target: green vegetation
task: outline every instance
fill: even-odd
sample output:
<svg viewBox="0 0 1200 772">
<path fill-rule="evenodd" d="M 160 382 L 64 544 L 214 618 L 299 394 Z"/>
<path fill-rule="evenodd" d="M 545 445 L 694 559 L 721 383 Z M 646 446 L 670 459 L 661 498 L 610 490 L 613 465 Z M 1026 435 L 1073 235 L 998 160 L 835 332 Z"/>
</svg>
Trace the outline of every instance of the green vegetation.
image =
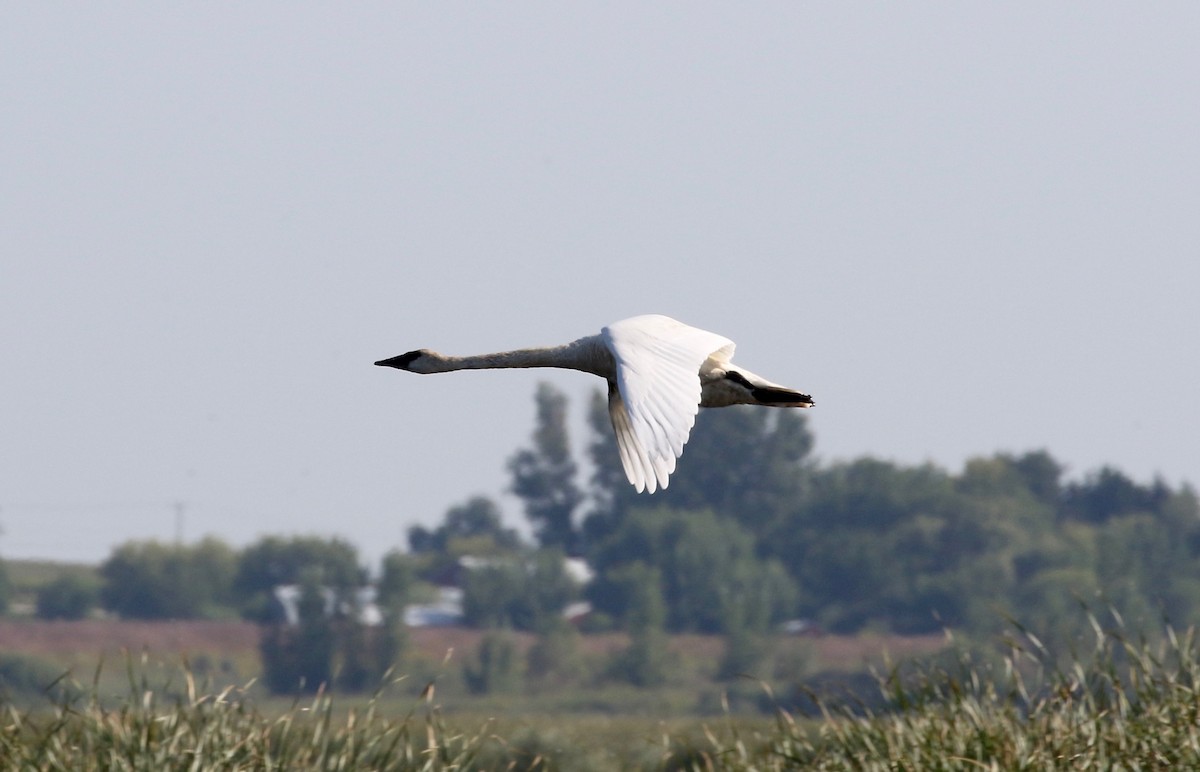
<svg viewBox="0 0 1200 772">
<path fill-rule="evenodd" d="M 12 583 L 8 575 L 7 567 L 2 563 L 0 563 L 0 614 L 7 613 L 11 604 L 13 594 L 13 588 Z"/>
<path fill-rule="evenodd" d="M 201 618 L 218 616 L 233 603 L 232 580 L 236 557 L 232 548 L 217 539 L 208 538 L 195 545 L 168 545 L 152 541 L 125 543 L 99 568 L 103 583 L 101 594 L 104 607 L 126 618 L 140 619 Z"/>
<path fill-rule="evenodd" d="M 9 707 L 0 730 L 0 767 L 109 769 L 125 758 L 128 768 L 155 768 L 172 753 L 177 767 L 221 757 L 230 769 L 326 769 L 345 764 L 385 769 L 694 769 L 1049 768 L 1169 767 L 1200 758 L 1200 655 L 1192 626 L 1200 622 L 1200 501 L 1191 486 L 1136 482 L 1109 466 L 1072 479 L 1046 450 L 972 458 L 958 471 L 865 458 L 827 464 L 812 457 L 813 438 L 800 412 L 732 409 L 702 413 L 670 489 L 651 498 L 636 496 L 623 477 L 599 393 L 589 409 L 591 475 L 584 481 L 571 454 L 566 398 L 545 384 L 536 391 L 537 419 L 530 445 L 511 456 L 507 469 L 537 543 L 524 543 L 493 500 L 477 495 L 449 509 L 440 524 L 411 528 L 407 552 L 392 550 L 373 573 L 346 541 L 309 536 L 265 538 L 239 551 L 211 538 L 191 545 L 133 542 L 120 546 L 99 569 L 12 564 L 0 593 L 45 619 L 84 619 L 102 608 L 124 620 L 247 619 L 261 626 L 240 654 L 208 652 L 194 660 L 195 672 L 256 685 L 200 697 L 191 674 L 180 684 L 142 682 L 128 700 L 113 702 L 110 678 L 96 680 L 89 703 L 35 647 L 14 652 L 0 663 L 0 687 Z M 406 606 L 433 600 L 446 584 L 462 589 L 463 631 L 410 630 L 403 622 Z M 352 701 L 389 674 L 407 673 L 363 709 L 332 708 L 328 693 Z M 900 647 L 898 665 L 875 680 L 868 672 L 884 638 Z M 649 720 L 690 716 L 717 717 L 704 731 L 650 726 Z M 423 687 L 428 699 L 437 696 L 455 710 L 451 727 L 430 703 L 408 704 Z M 1078 609 L 1081 603 L 1111 608 L 1111 630 Z M 59 705 L 30 712 L 14 707 L 46 693 Z M 780 634 L 782 624 L 833 637 L 809 639 Z M 563 610 L 588 600 L 591 612 L 568 624 Z M 523 722 L 500 730 L 479 712 Z M 567 557 L 584 559 L 593 574 L 585 579 Z M 581 726 L 610 721 L 590 739 Z"/>
<path fill-rule="evenodd" d="M 95 566 L 83 564 L 28 560 L 7 560 L 0 564 L 3 568 L 4 585 L 0 587 L 0 593 L 9 592 L 8 612 L 13 616 L 33 614 L 43 618 L 71 618 L 52 615 L 59 610 L 57 601 L 64 595 L 71 596 L 80 591 L 86 596 L 83 600 L 90 601 L 83 612 L 84 617 L 90 613 L 99 602 L 100 579 Z M 79 609 L 79 597 L 66 603 L 72 612 Z M 42 616 L 38 609 L 40 602 L 45 604 L 46 610 L 52 616 Z M 46 601 L 41 601 L 44 593 L 47 597 Z"/>
<path fill-rule="evenodd" d="M 946 627 L 982 636 L 994 632 L 1002 615 L 1020 618 L 1050 640 L 1070 638 L 1063 611 L 1077 597 L 1113 604 L 1135 626 L 1165 618 L 1184 625 L 1200 618 L 1200 502 L 1191 487 L 1139 483 L 1108 466 L 1077 479 L 1064 479 L 1063 466 L 1044 450 L 973 458 L 957 474 L 932 465 L 906 466 L 869 457 L 824 464 L 811 457 L 814 441 L 803 412 L 729 409 L 702 412 L 671 487 L 651 498 L 635 495 L 623 476 L 599 392 L 589 410 L 591 476 L 584 482 L 571 452 L 565 396 L 543 383 L 536 392 L 536 423 L 529 447 L 517 451 L 508 462 L 513 486 L 539 543 L 523 544 L 492 500 L 477 495 L 448 510 L 441 524 L 409 530 L 409 554 L 393 553 L 375 576 L 403 587 L 408 602 L 431 596 L 433 584 L 463 587 L 466 623 L 474 627 L 545 630 L 567 604 L 585 597 L 593 606 L 586 630 L 629 629 L 631 566 L 654 568 L 665 608 L 665 631 L 725 634 L 736 651 L 727 672 L 755 659 L 756 642 L 785 620 L 806 619 L 843 635 L 870 629 L 924 635 Z M 337 538 L 269 537 L 238 551 L 212 537 L 191 545 L 133 542 L 120 546 L 99 570 L 102 607 L 125 619 L 245 618 L 271 624 L 281 622 L 275 588 L 311 583 L 334 595 L 334 615 L 345 617 L 372 575 L 351 545 Z M 88 586 L 64 582 L 39 589 L 42 617 L 72 617 L 90 612 Z M 563 555 L 584 558 L 595 576 L 583 587 L 564 570 Z M 403 605 L 393 600 L 390 619 L 396 624 Z"/>
<path fill-rule="evenodd" d="M 48 694 L 61 697 L 72 695 L 72 690 L 62 679 L 63 673 L 51 663 L 41 658 L 22 654 L 2 653 L 0 657 L 0 699 L 4 702 L 29 702 Z"/>
<path fill-rule="evenodd" d="M 237 556 L 228 579 L 231 590 L 231 601 L 239 607 L 245 617 L 262 621 L 277 621 L 277 613 L 272 608 L 271 594 L 276 587 L 283 585 L 301 585 L 330 589 L 341 601 L 367 581 L 367 571 L 360 565 L 357 551 L 351 544 L 338 538 L 326 539 L 310 536 L 289 537 L 266 537 L 248 547 Z"/>
<path fill-rule="evenodd" d="M 463 674 L 467 687 L 472 694 L 512 693 L 520 690 L 522 674 L 516 646 L 510 635 L 500 631 L 490 631 L 483 637 L 473 661 L 469 661 L 464 665 Z"/>
<path fill-rule="evenodd" d="M 780 711 L 777 733 L 756 749 L 737 756 L 759 769 L 783 769 L 793 765 L 817 769 L 1035 769 L 1194 768 L 1200 757 L 1200 656 L 1195 627 L 1179 635 L 1171 626 L 1159 630 L 1157 642 L 1129 638 L 1118 615 L 1115 628 L 1105 631 L 1093 615 L 1083 615 L 1094 633 L 1091 646 L 1066 658 L 1052 654 L 1037 637 L 1025 631 L 1008 641 L 1005 654 L 986 663 L 965 652 L 952 666 L 929 666 L 913 672 L 896 669 L 881 682 L 886 708 L 860 715 L 854 706 L 824 706 L 818 735 Z"/>
<path fill-rule="evenodd" d="M 173 684 L 155 685 L 130 665 L 128 697 L 113 702 L 80 689 L 55 696 L 57 702 L 36 709 L 7 705 L 0 717 L 0 763 L 7 769 L 70 770 L 145 769 L 327 770 L 477 770 L 710 769 L 741 770 L 1042 769 L 1191 768 L 1200 756 L 1200 645 L 1194 629 L 1159 628 L 1154 640 L 1130 639 L 1118 618 L 1107 630 L 1091 615 L 1081 615 L 1090 634 L 1086 645 L 1064 660 L 1051 654 L 1037 637 L 1019 629 L 1002 641 L 1000 652 L 981 656 L 966 651 L 921 665 L 896 666 L 876 678 L 874 699 L 818 698 L 808 715 L 789 708 L 767 690 L 759 691 L 775 718 L 747 722 L 728 715 L 692 728 L 637 720 L 600 721 L 590 718 L 500 722 L 443 714 L 431 682 L 415 705 L 390 693 L 398 682 L 387 683 L 364 705 L 338 705 L 324 692 L 275 712 L 260 708 L 248 691 L 231 687 L 210 693 L 186 671 Z"/>
<path fill-rule="evenodd" d="M 79 573 L 65 573 L 39 587 L 36 594 L 35 615 L 41 619 L 49 619 L 77 620 L 86 618 L 97 604 L 100 596 L 100 585 L 96 579 Z"/>
<path fill-rule="evenodd" d="M 567 553 L 578 548 L 578 531 L 572 520 L 576 510 L 584 501 L 584 496 L 575 481 L 577 467 L 571 455 L 569 437 L 566 429 L 567 413 L 567 398 L 546 383 L 541 383 L 536 394 L 537 416 L 532 448 L 518 451 L 510 460 L 508 467 L 513 477 L 512 490 L 523 502 L 526 515 L 534 529 L 538 544 L 544 548 L 557 548 Z"/>
</svg>

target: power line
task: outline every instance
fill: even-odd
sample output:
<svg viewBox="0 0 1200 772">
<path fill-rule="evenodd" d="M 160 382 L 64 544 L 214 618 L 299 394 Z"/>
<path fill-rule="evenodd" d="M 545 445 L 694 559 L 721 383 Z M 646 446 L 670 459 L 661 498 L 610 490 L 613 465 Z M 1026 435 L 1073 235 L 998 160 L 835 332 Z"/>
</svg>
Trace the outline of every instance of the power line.
<svg viewBox="0 0 1200 772">
<path fill-rule="evenodd" d="M 7 501 L 2 504 L 5 511 L 51 512 L 63 512 L 97 510 L 105 510 L 138 509 L 142 510 L 155 509 L 162 509 L 175 506 L 179 503 L 175 501 L 96 502 L 17 502 Z"/>
</svg>

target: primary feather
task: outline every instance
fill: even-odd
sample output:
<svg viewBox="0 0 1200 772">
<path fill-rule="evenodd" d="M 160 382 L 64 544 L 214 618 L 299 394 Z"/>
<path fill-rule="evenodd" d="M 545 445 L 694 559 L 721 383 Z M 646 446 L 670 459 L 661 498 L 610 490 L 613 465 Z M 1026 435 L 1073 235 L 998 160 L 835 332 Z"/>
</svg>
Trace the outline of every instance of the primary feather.
<svg viewBox="0 0 1200 772">
<path fill-rule="evenodd" d="M 616 368 L 617 400 L 610 399 L 610 414 L 622 402 L 630 420 L 620 423 L 613 417 L 613 424 L 620 444 L 622 428 L 633 435 L 623 443 L 637 450 L 637 455 L 653 469 L 653 475 L 645 475 L 644 487 L 653 493 L 657 485 L 665 488 L 690 434 L 701 402 L 702 385 L 699 375 L 701 368 L 714 353 L 727 348 L 731 355 L 734 344 L 724 337 L 686 325 L 665 316 L 645 315 L 612 324 L 602 329 L 601 338 L 612 353 Z M 626 464 L 626 471 L 635 487 L 642 488 L 632 477 Z"/>
</svg>

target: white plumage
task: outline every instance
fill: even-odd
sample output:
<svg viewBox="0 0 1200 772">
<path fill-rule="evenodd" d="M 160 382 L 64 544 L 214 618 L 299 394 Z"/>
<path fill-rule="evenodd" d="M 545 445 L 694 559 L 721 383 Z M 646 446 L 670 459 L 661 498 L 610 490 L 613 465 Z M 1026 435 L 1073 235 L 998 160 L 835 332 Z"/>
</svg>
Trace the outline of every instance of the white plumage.
<svg viewBox="0 0 1200 772">
<path fill-rule="evenodd" d="M 775 407 L 810 407 L 814 404 L 810 396 L 773 383 L 731 364 L 735 344 L 723 336 L 692 327 L 662 315 L 644 315 L 616 322 L 603 328 L 601 332 L 558 347 L 524 349 L 467 357 L 450 357 L 423 348 L 374 363 L 423 374 L 472 369 L 555 367 L 579 370 L 600 376 L 608 382 L 608 404 L 622 465 L 629 481 L 640 492 L 666 488 L 693 427 L 699 407 L 720 407 L 738 404 L 754 404 Z"/>
</svg>

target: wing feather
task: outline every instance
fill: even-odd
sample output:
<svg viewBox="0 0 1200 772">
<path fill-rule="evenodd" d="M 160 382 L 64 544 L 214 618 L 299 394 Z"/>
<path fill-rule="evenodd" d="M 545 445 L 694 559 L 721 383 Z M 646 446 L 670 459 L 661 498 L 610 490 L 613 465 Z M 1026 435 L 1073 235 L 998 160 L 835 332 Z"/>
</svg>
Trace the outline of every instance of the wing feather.
<svg viewBox="0 0 1200 772">
<path fill-rule="evenodd" d="M 640 492 L 639 479 L 651 493 L 658 487 L 666 488 L 694 424 L 701 397 L 700 367 L 711 356 L 718 355 L 725 360 L 732 356 L 734 344 L 724 337 L 686 325 L 664 316 L 649 315 L 626 319 L 603 328 L 602 338 L 613 355 L 616 365 L 617 394 L 610 394 L 610 413 L 627 476 Z"/>
<path fill-rule="evenodd" d="M 617 390 L 613 387 L 609 393 L 609 411 L 616 438 L 619 455 L 628 480 L 638 492 L 648 489 L 652 494 L 656 488 L 656 479 L 646 454 L 639 442 L 630 424 L 628 414 Z"/>
</svg>

